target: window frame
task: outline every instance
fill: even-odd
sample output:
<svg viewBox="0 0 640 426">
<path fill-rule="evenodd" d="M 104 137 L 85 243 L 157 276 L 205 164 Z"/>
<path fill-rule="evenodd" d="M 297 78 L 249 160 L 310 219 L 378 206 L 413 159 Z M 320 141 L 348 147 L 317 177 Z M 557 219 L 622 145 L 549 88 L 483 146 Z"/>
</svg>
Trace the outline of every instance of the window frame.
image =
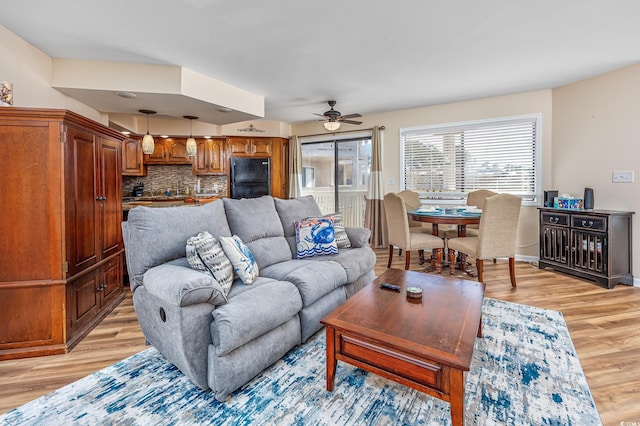
<svg viewBox="0 0 640 426">
<path fill-rule="evenodd" d="M 410 132 L 423 131 L 426 133 L 434 133 L 448 129 L 451 131 L 458 129 L 463 132 L 465 128 L 471 128 L 478 125 L 507 123 L 511 121 L 526 120 L 530 120 L 535 122 L 535 135 L 533 143 L 534 179 L 534 189 L 533 200 L 526 200 L 523 198 L 522 206 L 541 206 L 542 189 L 542 167 L 541 163 L 542 153 L 541 135 L 542 133 L 542 114 L 538 113 L 511 116 L 506 116 L 477 120 L 426 125 L 399 128 L 400 161 L 401 179 L 400 190 L 411 189 L 419 192 L 423 204 L 445 204 L 458 205 L 465 202 L 466 194 L 476 188 L 471 188 L 467 191 L 460 193 L 456 192 L 448 194 L 461 194 L 461 198 L 451 199 L 445 199 L 431 198 L 433 193 L 406 187 L 405 146 L 405 134 Z"/>
</svg>

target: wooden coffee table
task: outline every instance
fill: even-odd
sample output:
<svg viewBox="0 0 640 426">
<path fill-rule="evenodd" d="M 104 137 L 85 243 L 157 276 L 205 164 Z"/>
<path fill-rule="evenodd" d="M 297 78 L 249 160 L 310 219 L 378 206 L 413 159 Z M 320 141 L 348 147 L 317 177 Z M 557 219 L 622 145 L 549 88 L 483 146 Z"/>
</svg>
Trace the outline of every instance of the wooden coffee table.
<svg viewBox="0 0 640 426">
<path fill-rule="evenodd" d="M 457 279 L 419 272 L 389 269 L 375 280 L 320 321 L 326 326 L 327 374 L 327 391 L 333 391 L 337 360 L 343 361 L 415 389 L 450 403 L 453 425 L 464 425 L 464 372 L 469 371 L 476 336 L 481 336 L 481 312 L 484 293 L 484 284 L 473 281 Z M 422 301 L 412 302 L 406 298 L 405 287 L 420 287 L 423 291 Z M 400 286 L 402 291 L 396 292 L 379 288 L 382 281 Z"/>
</svg>

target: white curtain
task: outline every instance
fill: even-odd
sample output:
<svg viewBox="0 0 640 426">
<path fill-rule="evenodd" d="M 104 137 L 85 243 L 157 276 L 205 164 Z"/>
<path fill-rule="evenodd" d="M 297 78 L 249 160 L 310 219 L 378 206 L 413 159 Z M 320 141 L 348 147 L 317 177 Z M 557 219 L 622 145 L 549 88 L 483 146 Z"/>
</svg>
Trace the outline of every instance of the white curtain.
<svg viewBox="0 0 640 426">
<path fill-rule="evenodd" d="M 301 196 L 302 182 L 302 168 L 301 161 L 302 163 L 301 144 L 297 135 L 290 138 L 289 145 L 289 158 L 290 162 L 289 171 L 289 198 L 295 198 Z"/>
<path fill-rule="evenodd" d="M 372 130 L 372 148 L 371 171 L 365 209 L 365 227 L 371 230 L 371 235 L 370 244 L 374 247 L 388 247 L 383 200 L 384 201 L 383 187 L 381 133 L 380 128 L 376 125 Z"/>
</svg>

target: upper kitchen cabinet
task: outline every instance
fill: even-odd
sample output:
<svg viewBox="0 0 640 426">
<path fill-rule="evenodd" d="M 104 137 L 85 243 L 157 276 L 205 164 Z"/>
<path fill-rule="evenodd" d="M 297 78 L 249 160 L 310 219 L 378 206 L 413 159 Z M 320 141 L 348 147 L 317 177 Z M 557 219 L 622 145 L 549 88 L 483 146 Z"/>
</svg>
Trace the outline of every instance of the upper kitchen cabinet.
<svg viewBox="0 0 640 426">
<path fill-rule="evenodd" d="M 0 157 L 6 160 L 0 170 L 3 189 L 0 193 L 0 204 L 6 207 L 0 217 L 0 306 L 0 360 L 61 353 L 67 352 L 125 297 L 122 285 L 122 264 L 123 246 L 120 226 L 122 211 L 121 183 L 123 134 L 67 110 L 2 107 L 0 111 Z"/>
<path fill-rule="evenodd" d="M 152 154 L 144 154 L 144 164 L 176 165 L 185 164 L 192 164 L 191 159 L 187 156 L 186 147 L 186 138 L 162 138 L 156 137 L 154 151 Z"/>
<path fill-rule="evenodd" d="M 132 137 L 125 139 L 122 143 L 122 175 L 127 176 L 146 176 L 147 170 L 143 162 L 143 154 L 141 144 L 141 140 L 138 138 L 133 138 Z"/>
<path fill-rule="evenodd" d="M 193 175 L 223 175 L 226 173 L 225 160 L 225 138 L 211 138 L 209 139 L 196 139 L 197 143 L 197 151 L 196 156 L 193 162 Z"/>
<path fill-rule="evenodd" d="M 245 156 L 268 157 L 272 156 L 273 148 L 272 146 L 273 142 L 272 138 L 254 138 L 232 137 L 227 137 L 228 150 L 229 156 Z"/>
</svg>

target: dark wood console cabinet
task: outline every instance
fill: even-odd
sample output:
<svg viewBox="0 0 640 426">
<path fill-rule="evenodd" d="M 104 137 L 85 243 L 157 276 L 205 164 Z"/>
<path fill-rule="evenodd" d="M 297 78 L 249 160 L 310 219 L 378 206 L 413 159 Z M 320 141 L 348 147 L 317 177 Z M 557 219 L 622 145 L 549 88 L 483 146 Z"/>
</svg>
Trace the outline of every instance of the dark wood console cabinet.
<svg viewBox="0 0 640 426">
<path fill-rule="evenodd" d="M 1 107 L 0 112 L 0 180 L 2 184 L 0 200 L 3 209 L 0 222 L 0 360 L 66 353 L 123 300 L 122 267 L 123 244 L 120 226 L 122 218 L 121 169 L 121 144 L 124 136 L 118 132 L 67 110 Z"/>
<path fill-rule="evenodd" d="M 594 281 L 610 289 L 617 283 L 633 285 L 632 264 L 632 212 L 600 210 L 568 210 L 548 208 L 539 208 L 540 237 L 540 254 L 539 269 L 548 267 L 575 276 Z"/>
</svg>

